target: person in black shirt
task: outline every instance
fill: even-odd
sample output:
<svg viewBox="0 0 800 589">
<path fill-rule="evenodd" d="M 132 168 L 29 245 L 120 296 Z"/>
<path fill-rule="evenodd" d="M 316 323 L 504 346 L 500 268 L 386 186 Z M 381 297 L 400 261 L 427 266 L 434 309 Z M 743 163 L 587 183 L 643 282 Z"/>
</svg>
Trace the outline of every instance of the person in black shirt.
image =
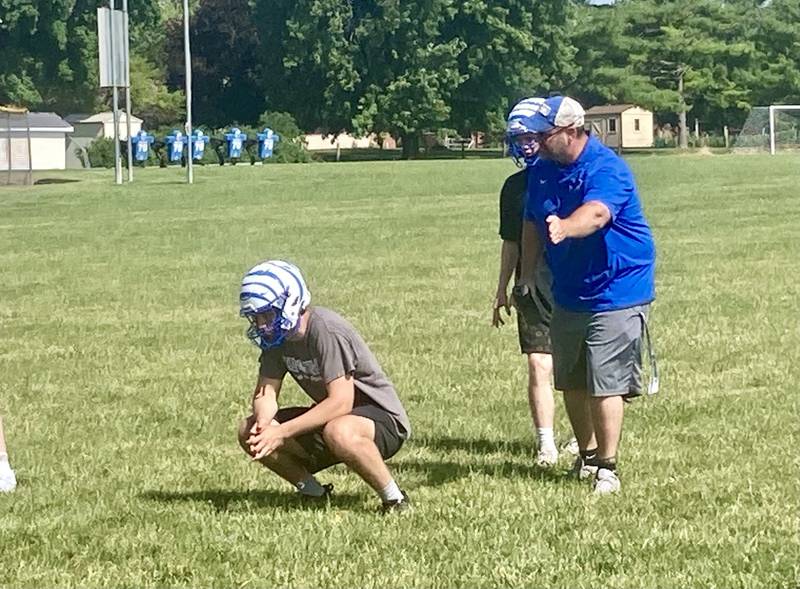
<svg viewBox="0 0 800 589">
<path fill-rule="evenodd" d="M 535 287 L 532 291 L 515 293 L 513 302 L 516 310 L 520 351 L 527 356 L 528 368 L 528 399 L 537 435 L 538 444 L 537 465 L 544 467 L 554 466 L 559 458 L 553 430 L 554 416 L 554 401 L 551 383 L 552 365 L 550 334 L 549 328 L 553 302 L 550 287 L 552 277 L 546 263 L 542 260 L 538 265 Z M 529 174 L 535 174 L 535 146 L 530 147 L 527 154 L 513 143 L 516 117 L 530 116 L 544 99 L 525 99 L 516 105 L 509 116 L 507 131 L 511 154 L 520 166 L 524 160 L 526 167 L 506 178 L 500 194 L 500 224 L 499 233 L 502 240 L 500 269 L 493 309 L 492 325 L 499 328 L 504 323 L 500 309 L 510 315 L 511 302 L 508 296 L 508 285 L 513 274 L 516 282 L 520 274 L 520 248 L 527 183 Z M 575 445 L 573 440 L 569 445 L 570 450 Z"/>
</svg>

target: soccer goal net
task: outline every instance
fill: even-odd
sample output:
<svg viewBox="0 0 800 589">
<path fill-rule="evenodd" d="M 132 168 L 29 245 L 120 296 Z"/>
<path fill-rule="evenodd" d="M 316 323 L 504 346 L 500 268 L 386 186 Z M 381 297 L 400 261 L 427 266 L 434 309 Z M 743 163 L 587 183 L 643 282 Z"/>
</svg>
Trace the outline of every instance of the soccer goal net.
<svg viewBox="0 0 800 589">
<path fill-rule="evenodd" d="M 793 150 L 800 150 L 800 105 L 775 105 L 767 107 L 754 107 L 746 120 L 733 145 L 734 149 L 744 151 L 750 150 L 757 151 L 768 151 L 773 154 L 780 151 Z"/>
<path fill-rule="evenodd" d="M 23 184 L 32 184 L 31 137 L 29 119 L 27 109 L 7 106 L 0 106 L 0 185 Z"/>
</svg>

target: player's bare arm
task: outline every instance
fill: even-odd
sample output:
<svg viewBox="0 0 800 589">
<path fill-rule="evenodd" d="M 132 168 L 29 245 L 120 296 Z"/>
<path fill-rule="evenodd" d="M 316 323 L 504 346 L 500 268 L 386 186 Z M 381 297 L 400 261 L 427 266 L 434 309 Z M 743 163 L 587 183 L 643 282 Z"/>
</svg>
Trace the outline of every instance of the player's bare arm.
<svg viewBox="0 0 800 589">
<path fill-rule="evenodd" d="M 301 416 L 283 423 L 280 427 L 286 437 L 292 437 L 321 427 L 334 419 L 350 413 L 353 409 L 355 394 L 354 381 L 352 375 L 345 375 L 330 382 L 326 385 L 327 397 Z"/>
<path fill-rule="evenodd" d="M 507 314 L 510 315 L 510 306 L 507 293 L 507 287 L 518 261 L 519 254 L 517 241 L 503 240 L 501 250 L 501 261 L 496 294 L 493 306 L 493 311 L 492 326 L 499 327 L 505 324 L 501 317 L 500 309 L 505 308 Z"/>
<path fill-rule="evenodd" d="M 276 379 L 263 376 L 259 376 L 254 390 L 252 402 L 252 409 L 254 418 L 254 423 L 253 428 L 263 427 L 269 425 L 278 410 L 278 406 L 277 402 L 282 383 L 282 379 Z M 257 429 L 251 429 L 251 433 L 257 433 Z"/>
</svg>

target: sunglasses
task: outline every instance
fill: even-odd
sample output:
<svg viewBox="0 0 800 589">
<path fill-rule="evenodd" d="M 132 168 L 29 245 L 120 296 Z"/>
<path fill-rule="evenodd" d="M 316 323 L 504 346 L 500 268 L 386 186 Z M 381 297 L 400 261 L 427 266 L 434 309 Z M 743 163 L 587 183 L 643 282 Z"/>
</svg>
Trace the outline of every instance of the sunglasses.
<svg viewBox="0 0 800 589">
<path fill-rule="evenodd" d="M 533 140 L 540 144 L 547 142 L 551 138 L 556 135 L 566 130 L 568 127 L 557 127 L 556 129 L 548 132 L 537 133 L 533 133 Z"/>
</svg>

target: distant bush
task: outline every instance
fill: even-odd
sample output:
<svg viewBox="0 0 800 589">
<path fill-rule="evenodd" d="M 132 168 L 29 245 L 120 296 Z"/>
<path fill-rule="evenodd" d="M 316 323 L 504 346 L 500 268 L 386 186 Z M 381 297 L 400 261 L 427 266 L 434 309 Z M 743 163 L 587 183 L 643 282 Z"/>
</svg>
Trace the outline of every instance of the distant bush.
<svg viewBox="0 0 800 589">
<path fill-rule="evenodd" d="M 106 138 L 98 138 L 91 142 L 86 151 L 88 155 L 90 167 L 95 168 L 113 168 L 115 152 L 114 147 L 114 140 Z"/>
<path fill-rule="evenodd" d="M 284 112 L 277 112 L 267 111 L 261 115 L 258 122 L 260 132 L 267 126 L 280 136 L 280 140 L 276 143 L 273 156 L 265 161 L 265 163 L 306 163 L 316 161 L 315 157 L 306 149 L 303 135 L 294 118 L 291 114 Z"/>
</svg>

